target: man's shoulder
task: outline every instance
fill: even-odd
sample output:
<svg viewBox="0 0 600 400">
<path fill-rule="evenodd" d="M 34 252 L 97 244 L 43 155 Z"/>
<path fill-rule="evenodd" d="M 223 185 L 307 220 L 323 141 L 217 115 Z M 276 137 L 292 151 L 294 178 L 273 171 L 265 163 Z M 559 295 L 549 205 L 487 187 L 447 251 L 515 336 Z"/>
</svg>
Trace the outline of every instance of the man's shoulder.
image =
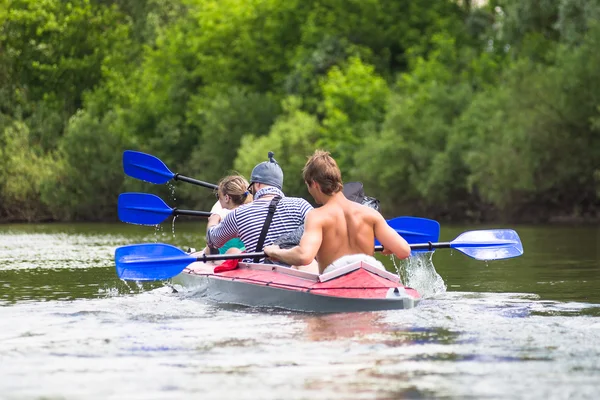
<svg viewBox="0 0 600 400">
<path fill-rule="evenodd" d="M 306 202 L 306 199 L 300 197 L 290 196 L 286 196 L 282 198 L 282 200 L 289 201 L 301 201 Z"/>
<path fill-rule="evenodd" d="M 304 198 L 287 196 L 282 198 L 281 202 L 285 202 L 295 204 L 303 205 L 307 205 L 311 207 L 312 209 L 312 207 L 309 202 L 305 199 Z"/>
</svg>

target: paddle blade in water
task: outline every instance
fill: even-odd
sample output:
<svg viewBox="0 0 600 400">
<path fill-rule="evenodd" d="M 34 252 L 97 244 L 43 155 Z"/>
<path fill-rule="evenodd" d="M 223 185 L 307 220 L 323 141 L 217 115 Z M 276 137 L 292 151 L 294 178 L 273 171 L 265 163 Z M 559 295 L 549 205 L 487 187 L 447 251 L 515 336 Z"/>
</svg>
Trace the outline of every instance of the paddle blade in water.
<svg viewBox="0 0 600 400">
<path fill-rule="evenodd" d="M 518 235 L 514 230 L 506 229 L 498 229 L 494 230 L 479 230 L 466 232 L 460 235 L 452 242 L 450 247 L 460 251 L 469 256 L 478 260 L 494 260 L 510 258 L 519 256 L 523 254 L 523 247 L 520 239 Z"/>
<path fill-rule="evenodd" d="M 187 254 L 177 247 L 166 244 L 145 243 L 147 244 L 142 244 L 123 246 L 116 249 L 115 254 L 115 261 L 117 274 L 120 279 L 138 281 L 151 281 L 168 279 L 180 273 L 187 266 L 196 260 L 196 258 Z"/>
<path fill-rule="evenodd" d="M 118 216 L 121 221 L 132 224 L 145 225 L 157 225 L 161 223 L 168 217 L 173 214 L 173 210 L 159 197 L 153 194 L 139 193 L 122 193 L 118 199 Z"/>
<path fill-rule="evenodd" d="M 175 174 L 169 170 L 167 166 L 159 159 L 151 155 L 145 153 L 128 150 L 123 153 L 123 168 L 126 175 L 155 184 L 163 184 L 174 178 Z"/>
</svg>

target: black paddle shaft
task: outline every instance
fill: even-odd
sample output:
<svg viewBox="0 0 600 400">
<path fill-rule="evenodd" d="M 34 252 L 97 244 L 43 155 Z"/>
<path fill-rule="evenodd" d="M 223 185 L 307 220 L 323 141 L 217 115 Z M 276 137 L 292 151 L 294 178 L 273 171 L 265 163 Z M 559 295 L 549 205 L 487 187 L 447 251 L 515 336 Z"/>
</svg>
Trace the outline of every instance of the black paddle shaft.
<svg viewBox="0 0 600 400">
<path fill-rule="evenodd" d="M 204 255 L 196 257 L 196 260 L 202 262 L 222 260 L 239 259 L 245 259 L 262 258 L 268 256 L 263 252 L 254 252 L 252 253 L 238 253 L 234 254 Z M 433 249 L 446 248 L 451 248 L 451 243 L 449 242 L 434 243 L 428 242 L 430 243 L 416 244 L 410 244 L 411 250 L 427 250 L 432 251 Z M 383 251 L 384 247 L 380 245 L 381 246 L 375 246 L 375 251 Z"/>
<path fill-rule="evenodd" d="M 252 259 L 257 257 L 259 258 L 263 258 L 267 255 L 263 252 L 254 252 L 252 253 L 244 253 L 224 254 L 208 255 L 204 254 L 201 256 L 196 257 L 196 261 L 204 262 L 213 261 L 227 260 L 236 259 L 247 259 L 245 258 Z"/>
<path fill-rule="evenodd" d="M 175 208 L 172 212 L 172 215 L 178 215 L 195 216 L 206 217 L 210 217 L 213 213 L 205 211 L 185 210 L 180 210 Z"/>
<path fill-rule="evenodd" d="M 173 178 L 175 180 L 177 180 L 197 185 L 216 190 L 218 187 L 217 185 L 198 180 L 178 174 L 175 174 Z"/>
<path fill-rule="evenodd" d="M 411 244 L 409 245 L 412 251 L 413 250 L 424 250 L 433 251 L 434 249 L 447 248 L 451 248 L 452 243 L 450 242 L 440 242 L 436 243 L 428 242 L 429 243 L 415 244 Z M 375 246 L 375 251 L 383 251 L 384 247 L 380 245 L 381 246 Z"/>
<path fill-rule="evenodd" d="M 201 256 L 196 257 L 196 261 L 200 261 L 202 262 L 223 260 L 240 259 L 245 259 L 262 258 L 268 256 L 263 252 L 255 252 L 251 253 L 240 253 L 230 254 L 208 255 L 204 254 Z M 431 243 L 417 244 L 410 245 L 412 250 L 432 250 L 435 248 L 451 248 L 451 243 L 433 243 L 429 242 Z M 383 246 L 375 246 L 375 251 L 383 251 Z"/>
</svg>

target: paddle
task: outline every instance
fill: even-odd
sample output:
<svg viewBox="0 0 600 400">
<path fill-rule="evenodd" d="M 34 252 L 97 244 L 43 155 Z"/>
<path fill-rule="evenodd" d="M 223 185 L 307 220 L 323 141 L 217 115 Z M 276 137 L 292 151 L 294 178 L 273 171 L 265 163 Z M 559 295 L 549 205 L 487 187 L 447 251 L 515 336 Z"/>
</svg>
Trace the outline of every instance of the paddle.
<svg viewBox="0 0 600 400">
<path fill-rule="evenodd" d="M 117 274 L 119 278 L 126 280 L 148 281 L 168 279 L 178 274 L 191 263 L 198 261 L 204 262 L 209 261 L 263 257 L 267 256 L 263 252 L 236 254 L 205 255 L 198 257 L 191 256 L 175 246 L 164 244 L 145 243 L 147 244 L 130 245 L 117 248 L 115 252 L 115 261 Z M 523 248 L 518 234 L 513 230 L 477 230 L 463 233 L 451 242 L 411 244 L 411 250 L 432 250 L 436 248 L 453 248 L 465 254 L 478 260 L 496 260 L 519 256 L 523 254 Z M 378 251 L 383 250 L 383 246 L 379 246 L 374 249 Z"/>
<path fill-rule="evenodd" d="M 523 254 L 523 247 L 520 239 L 516 231 L 509 229 L 495 229 L 491 230 L 479 230 L 464 232 L 451 242 L 430 243 L 416 244 L 410 244 L 411 250 L 424 250 L 431 251 L 434 249 L 450 248 L 455 249 L 477 260 L 496 260 L 510 258 L 519 256 Z M 383 250 L 383 246 L 376 246 L 375 251 Z"/>
<path fill-rule="evenodd" d="M 182 215 L 206 217 L 210 217 L 211 213 L 204 211 L 182 210 L 171 208 L 159 197 L 153 194 L 139 193 L 122 193 L 118 199 L 118 216 L 121 221 L 132 224 L 147 225 L 157 225 L 161 223 L 170 216 Z"/>
<path fill-rule="evenodd" d="M 172 179 L 186 182 L 212 189 L 218 189 L 217 185 L 201 181 L 171 172 L 167 166 L 162 161 L 156 157 L 145 153 L 128 150 L 123 152 L 123 160 L 122 158 L 124 172 L 129 176 L 145 181 L 156 184 L 163 184 Z"/>
</svg>

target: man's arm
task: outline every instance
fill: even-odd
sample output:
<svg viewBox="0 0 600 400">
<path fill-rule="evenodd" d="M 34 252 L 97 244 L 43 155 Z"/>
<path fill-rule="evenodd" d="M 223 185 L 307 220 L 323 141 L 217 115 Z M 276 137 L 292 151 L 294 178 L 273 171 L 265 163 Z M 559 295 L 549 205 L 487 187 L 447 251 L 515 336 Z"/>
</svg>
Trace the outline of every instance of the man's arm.
<svg viewBox="0 0 600 400">
<path fill-rule="evenodd" d="M 401 259 L 407 258 L 411 255 L 411 250 L 409 245 L 404 238 L 401 237 L 394 229 L 390 227 L 382 216 L 378 213 L 374 229 L 375 236 L 383 246 L 384 248 L 383 254 L 388 255 L 392 254 Z"/>
<path fill-rule="evenodd" d="M 322 242 L 322 228 L 314 211 L 310 211 L 305 220 L 305 230 L 298 246 L 288 249 L 282 249 L 276 245 L 265 246 L 264 251 L 269 257 L 295 266 L 300 266 L 309 264 L 315 259 Z"/>
<path fill-rule="evenodd" d="M 217 248 L 221 247 L 229 240 L 238 237 L 237 226 L 234 212 L 231 212 L 222 219 L 219 214 L 213 214 L 209 217 L 207 225 L 207 245 L 210 247 Z"/>
</svg>

